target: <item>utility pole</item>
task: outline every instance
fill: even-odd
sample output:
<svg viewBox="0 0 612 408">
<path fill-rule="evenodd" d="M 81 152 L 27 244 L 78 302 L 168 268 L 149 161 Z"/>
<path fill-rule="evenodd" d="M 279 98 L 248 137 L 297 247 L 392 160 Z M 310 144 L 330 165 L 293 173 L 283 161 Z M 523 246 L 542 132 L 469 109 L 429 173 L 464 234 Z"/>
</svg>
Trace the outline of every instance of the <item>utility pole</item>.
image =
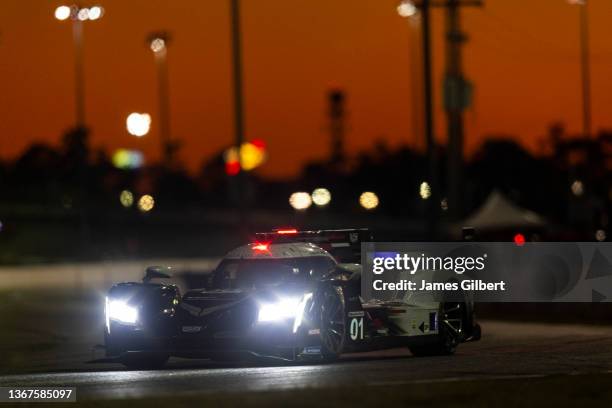
<svg viewBox="0 0 612 408">
<path fill-rule="evenodd" d="M 340 89 L 333 89 L 328 93 L 329 107 L 330 129 L 331 140 L 330 149 L 330 161 L 335 168 L 340 168 L 344 161 L 345 156 L 344 153 L 345 117 L 345 92 Z"/>
<path fill-rule="evenodd" d="M 234 102 L 235 138 L 234 142 L 236 150 L 238 153 L 238 172 L 236 175 L 237 205 L 239 216 L 239 224 L 243 235 L 247 235 L 248 229 L 247 223 L 246 182 L 245 172 L 242 167 L 241 148 L 244 141 L 243 100 L 242 66 L 241 43 L 240 20 L 240 0 L 230 0 L 232 53 Z"/>
<path fill-rule="evenodd" d="M 163 155 L 165 164 L 168 166 L 173 162 L 173 148 L 171 144 L 170 127 L 170 117 L 169 94 L 168 74 L 167 55 L 167 47 L 164 47 L 163 50 L 155 54 L 158 73 L 159 110 L 160 114 L 160 132 L 162 143 Z"/>
<path fill-rule="evenodd" d="M 447 176 L 448 188 L 448 206 L 452 218 L 460 218 L 463 214 L 464 169 L 463 156 L 464 137 L 463 112 L 471 103 L 472 86 L 464 77 L 462 66 L 462 45 L 467 39 L 466 35 L 461 31 L 460 18 L 460 6 L 481 6 L 482 2 L 478 0 L 447 0 L 442 4 L 446 9 L 446 69 L 444 81 L 444 106 L 447 117 L 448 143 L 448 172 Z"/>
<path fill-rule="evenodd" d="M 428 166 L 427 176 L 432 196 L 428 198 L 426 210 L 427 229 L 430 239 L 435 239 L 437 228 L 439 187 L 437 170 L 437 155 L 435 141 L 433 133 L 433 114 L 432 91 L 432 76 L 431 72 L 432 62 L 430 30 L 430 14 L 431 0 L 422 0 L 418 3 L 408 0 L 402 0 L 398 6 L 397 11 L 400 16 L 406 18 L 416 18 L 418 10 L 420 13 L 423 71 L 423 126 Z"/>
<path fill-rule="evenodd" d="M 591 137 L 591 112 L 590 89 L 590 77 L 589 54 L 588 18 L 588 9 L 587 11 L 588 0 L 583 0 L 580 4 L 580 26 L 581 48 L 581 69 L 583 101 L 583 137 Z"/>
<path fill-rule="evenodd" d="M 85 21 L 92 21 L 100 19 L 104 15 L 104 10 L 101 6 L 85 7 L 80 7 L 77 3 L 70 6 L 63 5 L 56 8 L 54 14 L 55 18 L 60 21 L 72 20 L 72 31 L 75 59 L 74 63 L 75 73 L 75 111 L 76 129 L 84 130 L 86 125 L 85 122 L 85 109 L 83 61 L 83 25 Z"/>
<path fill-rule="evenodd" d="M 150 47 L 155 57 L 157 72 L 159 101 L 160 135 L 163 162 L 166 166 L 170 167 L 174 160 L 174 155 L 177 145 L 171 141 L 170 122 L 170 112 L 169 89 L 167 52 L 170 39 L 170 35 L 164 31 L 151 33 L 147 39 Z"/>
<path fill-rule="evenodd" d="M 436 144 L 433 133 L 433 109 L 432 86 L 432 76 L 431 69 L 432 65 L 430 27 L 430 0 L 423 0 L 421 4 L 422 43 L 423 55 L 424 105 L 424 127 L 429 168 L 428 170 L 432 195 L 427 204 L 427 210 L 428 230 L 432 238 L 435 238 L 437 227 L 437 215 L 439 191 Z"/>
<path fill-rule="evenodd" d="M 431 67 L 430 15 L 431 7 L 446 7 L 446 20 L 447 24 L 446 41 L 446 70 L 444 82 L 444 105 L 447 116 L 448 130 L 448 204 L 452 214 L 456 219 L 462 215 L 463 171 L 463 111 L 469 106 L 471 98 L 471 85 L 464 78 L 461 61 L 461 45 L 467 39 L 461 31 L 459 9 L 463 6 L 482 6 L 482 0 L 422 0 L 418 2 L 410 0 L 402 0 L 398 8 L 398 13 L 403 17 L 411 17 L 416 15 L 416 10 L 420 11 L 422 34 L 424 108 L 424 130 L 427 150 L 429 181 L 432 195 L 429 199 L 427 210 L 428 216 L 428 227 L 431 234 L 435 235 L 438 211 L 440 203 L 440 189 L 438 175 L 437 158 L 433 128 L 432 90 Z"/>
<path fill-rule="evenodd" d="M 76 127 L 79 129 L 84 129 L 85 127 L 84 76 L 83 71 L 83 22 L 78 18 L 74 18 L 72 22 L 73 39 L 75 52 L 75 89 Z"/>
<path fill-rule="evenodd" d="M 75 58 L 74 62 L 75 78 L 75 114 L 76 126 L 67 136 L 71 145 L 68 149 L 74 148 L 73 164 L 78 174 L 78 203 L 80 223 L 81 244 L 86 247 L 89 242 L 89 229 L 87 213 L 87 196 L 86 192 L 87 178 L 86 174 L 87 162 L 88 131 L 86 127 L 85 110 L 85 85 L 83 63 L 83 26 L 85 21 L 94 21 L 100 19 L 104 13 L 102 6 L 84 7 L 75 4 L 71 6 L 62 5 L 56 8 L 53 16 L 59 21 L 71 20 L 73 41 Z"/>
<path fill-rule="evenodd" d="M 235 147 L 239 150 L 244 140 L 243 109 L 242 76 L 241 42 L 240 23 L 240 0 L 230 0 L 231 4 L 231 31 L 232 47 L 233 69 L 234 95 L 235 137 Z M 239 172 L 242 173 L 242 167 Z"/>
</svg>

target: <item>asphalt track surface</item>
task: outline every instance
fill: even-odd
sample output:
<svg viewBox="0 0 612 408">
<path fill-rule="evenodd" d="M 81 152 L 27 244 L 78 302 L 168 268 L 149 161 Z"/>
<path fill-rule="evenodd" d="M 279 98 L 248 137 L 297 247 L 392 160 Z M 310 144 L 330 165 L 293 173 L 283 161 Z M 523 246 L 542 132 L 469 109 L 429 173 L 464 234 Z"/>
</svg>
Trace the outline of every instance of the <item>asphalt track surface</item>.
<svg viewBox="0 0 612 408">
<path fill-rule="evenodd" d="M 214 363 L 204 360 L 171 360 L 165 369 L 156 371 L 129 371 L 116 364 L 83 364 L 65 368 L 58 372 L 4 376 L 0 377 L 0 386 L 76 386 L 79 398 L 112 398 L 165 396 L 212 392 L 266 391 L 341 386 L 368 386 L 447 381 L 538 377 L 559 374 L 588 374 L 612 372 L 612 328 L 603 326 L 557 325 L 484 321 L 482 341 L 461 345 L 455 356 L 415 358 L 403 349 L 348 355 L 333 364 L 285 365 L 247 365 Z"/>
</svg>

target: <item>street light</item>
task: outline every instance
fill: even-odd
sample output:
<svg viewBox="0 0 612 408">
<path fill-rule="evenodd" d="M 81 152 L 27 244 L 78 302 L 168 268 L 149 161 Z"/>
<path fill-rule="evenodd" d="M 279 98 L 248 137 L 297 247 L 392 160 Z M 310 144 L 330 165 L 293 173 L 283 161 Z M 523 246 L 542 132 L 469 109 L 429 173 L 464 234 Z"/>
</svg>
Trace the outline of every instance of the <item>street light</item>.
<svg viewBox="0 0 612 408">
<path fill-rule="evenodd" d="M 120 193 L 119 200 L 120 202 L 123 207 L 127 208 L 133 205 L 134 201 L 134 197 L 132 192 L 128 190 L 124 190 Z"/>
<path fill-rule="evenodd" d="M 306 192 L 296 192 L 292 193 L 289 199 L 289 202 L 292 208 L 296 210 L 301 211 L 308 209 L 312 204 L 312 200 L 310 195 Z"/>
<path fill-rule="evenodd" d="M 240 0 L 230 0 L 230 21 L 232 68 L 234 115 L 234 147 L 239 151 L 244 141 L 244 129 L 242 61 L 242 39 L 240 19 Z M 236 188 L 237 194 L 236 207 L 238 214 L 239 223 L 242 235 L 247 235 L 248 217 L 248 201 L 245 193 L 248 182 L 242 170 L 243 166 L 240 162 L 240 156 L 239 154 L 236 177 Z"/>
<path fill-rule="evenodd" d="M 226 173 L 231 176 L 236 176 L 242 171 L 247 172 L 253 170 L 261 165 L 265 162 L 267 155 L 264 141 L 259 139 L 258 139 L 243 143 L 239 150 L 234 146 L 232 146 L 223 153 L 226 169 Z"/>
<path fill-rule="evenodd" d="M 428 168 L 428 174 L 430 181 L 430 187 L 434 194 L 437 194 L 438 183 L 437 166 L 437 156 L 435 146 L 434 132 L 433 125 L 434 121 L 432 85 L 432 67 L 430 21 L 430 14 L 431 0 L 421 0 L 418 6 L 419 18 L 421 29 L 423 76 L 422 82 L 423 86 L 423 127 L 426 145 Z M 434 203 L 437 200 L 431 199 L 427 208 L 427 223 L 430 234 L 434 235 L 437 228 L 437 209 Z M 403 17 L 408 17 L 415 16 L 417 12 L 411 7 L 417 8 L 414 2 L 406 0 L 402 0 L 396 11 Z"/>
<path fill-rule="evenodd" d="M 155 37 L 157 38 L 153 38 L 150 42 L 150 48 L 153 52 L 157 54 L 157 53 L 166 52 L 166 40 L 163 38 Z"/>
<path fill-rule="evenodd" d="M 398 6 L 397 7 L 397 11 L 400 16 L 405 18 L 410 17 L 411 17 L 417 14 L 418 10 L 416 6 L 412 1 L 408 0 L 402 0 Z"/>
<path fill-rule="evenodd" d="M 582 181 L 580 180 L 574 180 L 570 187 L 571 191 L 574 195 L 578 197 L 583 195 L 584 191 L 584 185 Z"/>
<path fill-rule="evenodd" d="M 142 212 L 148 212 L 152 210 L 155 204 L 155 202 L 154 198 L 150 195 L 146 194 L 146 195 L 141 196 L 137 203 L 138 209 Z"/>
<path fill-rule="evenodd" d="M 168 69 L 167 64 L 167 53 L 170 37 L 168 33 L 164 31 L 151 33 L 147 38 L 147 42 L 149 47 L 154 54 L 158 73 L 158 87 L 159 97 L 160 133 L 162 152 L 164 161 L 168 166 L 171 162 L 174 148 L 171 141 L 170 128 Z"/>
<path fill-rule="evenodd" d="M 378 207 L 379 203 L 379 199 L 375 192 L 367 191 L 361 194 L 359 198 L 359 202 L 362 207 L 367 210 L 373 210 Z"/>
<path fill-rule="evenodd" d="M 96 20 L 103 16 L 104 10 L 101 6 L 94 6 L 90 8 L 89 9 L 88 16 L 89 20 Z"/>
<path fill-rule="evenodd" d="M 149 132 L 151 123 L 151 116 L 146 113 L 138 113 L 134 112 L 129 115 L 126 120 L 126 127 L 128 132 L 132 135 L 138 137 L 143 137 Z"/>
<path fill-rule="evenodd" d="M 63 5 L 56 8 L 55 13 L 55 18 L 61 21 L 63 21 L 69 18 L 71 14 L 71 8 L 67 6 Z"/>
<path fill-rule="evenodd" d="M 61 5 L 55 9 L 54 16 L 58 21 L 72 20 L 73 42 L 75 51 L 75 105 L 76 127 L 80 129 L 85 127 L 84 90 L 83 57 L 83 30 L 82 23 L 87 20 L 97 20 L 103 16 L 105 10 L 100 6 L 94 6 L 90 8 L 82 8 L 76 5 L 66 6 L 68 5 Z"/>
<path fill-rule="evenodd" d="M 431 197 L 431 188 L 428 182 L 424 181 L 420 184 L 419 190 L 419 194 L 421 198 L 421 199 L 426 200 Z"/>
<path fill-rule="evenodd" d="M 325 188 L 317 188 L 311 193 L 312 202 L 316 205 L 320 207 L 323 207 L 329 204 L 331 201 L 332 196 L 329 190 Z"/>
</svg>

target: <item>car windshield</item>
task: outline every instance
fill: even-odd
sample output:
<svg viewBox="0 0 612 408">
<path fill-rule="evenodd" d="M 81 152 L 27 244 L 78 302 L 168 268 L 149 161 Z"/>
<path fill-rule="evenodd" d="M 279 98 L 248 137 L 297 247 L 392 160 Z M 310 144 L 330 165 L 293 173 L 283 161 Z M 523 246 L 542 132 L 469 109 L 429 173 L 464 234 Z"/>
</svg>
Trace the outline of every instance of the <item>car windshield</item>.
<svg viewBox="0 0 612 408">
<path fill-rule="evenodd" d="M 328 257 L 318 256 L 316 257 L 290 258 L 276 259 L 227 259 L 222 261 L 213 273 L 211 285 L 213 289 L 251 289 L 286 283 L 300 283 L 320 277 L 334 268 L 335 262 Z"/>
</svg>

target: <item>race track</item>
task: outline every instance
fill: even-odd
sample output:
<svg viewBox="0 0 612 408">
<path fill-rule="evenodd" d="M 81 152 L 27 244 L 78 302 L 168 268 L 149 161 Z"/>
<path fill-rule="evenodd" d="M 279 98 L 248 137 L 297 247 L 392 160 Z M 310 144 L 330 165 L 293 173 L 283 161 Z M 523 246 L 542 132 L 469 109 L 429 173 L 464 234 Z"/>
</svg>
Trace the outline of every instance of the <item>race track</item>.
<svg viewBox="0 0 612 408">
<path fill-rule="evenodd" d="M 455 356 L 419 358 L 412 357 L 409 352 L 399 349 L 380 352 L 346 356 L 337 363 L 325 365 L 244 366 L 215 363 L 205 361 L 171 360 L 166 369 L 158 371 L 128 371 L 117 365 L 71 364 L 52 373 L 1 376 L 0 386 L 76 386 L 79 398 L 113 398 L 166 396 L 220 391 L 231 392 L 319 388 L 339 386 L 370 386 L 425 382 L 538 377 L 559 374 L 600 374 L 612 372 L 612 328 L 601 326 L 555 325 L 484 321 L 482 325 L 483 337 L 481 341 L 462 345 Z"/>
</svg>

